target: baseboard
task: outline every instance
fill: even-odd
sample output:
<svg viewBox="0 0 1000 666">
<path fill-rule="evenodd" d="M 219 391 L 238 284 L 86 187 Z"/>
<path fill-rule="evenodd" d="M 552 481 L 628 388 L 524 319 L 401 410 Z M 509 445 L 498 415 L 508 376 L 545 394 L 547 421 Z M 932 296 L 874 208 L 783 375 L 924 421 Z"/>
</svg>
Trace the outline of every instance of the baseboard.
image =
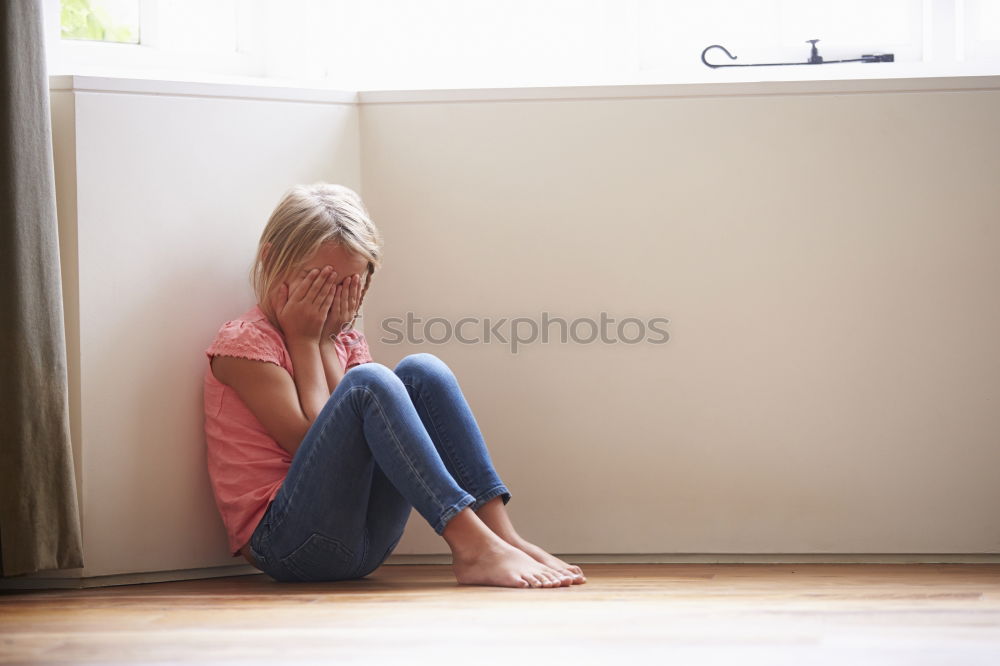
<svg viewBox="0 0 1000 666">
<path fill-rule="evenodd" d="M 45 577 L 42 572 L 27 576 L 0 578 L 0 590 L 63 589 L 80 589 L 121 585 L 178 581 L 255 574 L 261 574 L 260 571 L 248 564 L 191 569 L 145 572 L 83 577 Z"/>
<path fill-rule="evenodd" d="M 974 554 L 807 554 L 717 554 L 710 553 L 669 554 L 558 554 L 559 558 L 574 564 L 673 564 L 680 563 L 703 564 L 782 564 L 786 563 L 795 564 L 813 563 L 822 564 L 860 563 L 882 563 L 887 564 L 926 563 L 966 564 L 971 563 L 1000 564 L 1000 553 Z M 393 554 L 385 561 L 386 565 L 431 564 L 451 564 L 450 554 Z"/>
<path fill-rule="evenodd" d="M 559 554 L 560 559 L 577 564 L 850 564 L 1000 564 L 1000 553 L 973 554 L 714 554 Z M 67 589 L 81 589 L 110 586 L 190 580 L 247 575 L 264 575 L 248 564 L 204 568 L 147 572 L 73 578 L 61 577 L 45 577 L 42 572 L 28 576 L 0 578 L 0 590 Z M 385 565 L 451 565 L 450 554 L 393 554 L 386 560 Z"/>
</svg>

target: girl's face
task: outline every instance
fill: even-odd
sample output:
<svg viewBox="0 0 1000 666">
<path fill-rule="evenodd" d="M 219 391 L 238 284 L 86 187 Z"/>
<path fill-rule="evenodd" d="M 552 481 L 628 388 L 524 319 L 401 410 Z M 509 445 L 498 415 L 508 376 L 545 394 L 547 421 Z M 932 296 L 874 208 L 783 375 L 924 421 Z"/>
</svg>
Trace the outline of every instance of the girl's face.
<svg viewBox="0 0 1000 666">
<path fill-rule="evenodd" d="M 295 274 L 315 268 L 321 269 L 328 264 L 336 274 L 336 279 L 339 284 L 352 275 L 359 274 L 362 286 L 367 272 L 368 262 L 364 257 L 352 253 L 345 247 L 337 243 L 324 243 L 295 270 Z"/>
<path fill-rule="evenodd" d="M 308 271 L 314 268 L 321 269 L 328 264 L 336 274 L 336 280 L 338 284 L 343 282 L 355 273 L 359 275 L 361 288 L 364 288 L 368 265 L 367 259 L 357 254 L 353 253 L 344 246 L 337 243 L 328 242 L 322 244 L 311 256 L 306 258 L 302 263 L 283 277 L 282 281 L 286 282 L 291 286 L 292 282 L 301 275 L 302 271 Z M 275 298 L 272 292 L 271 299 Z"/>
</svg>

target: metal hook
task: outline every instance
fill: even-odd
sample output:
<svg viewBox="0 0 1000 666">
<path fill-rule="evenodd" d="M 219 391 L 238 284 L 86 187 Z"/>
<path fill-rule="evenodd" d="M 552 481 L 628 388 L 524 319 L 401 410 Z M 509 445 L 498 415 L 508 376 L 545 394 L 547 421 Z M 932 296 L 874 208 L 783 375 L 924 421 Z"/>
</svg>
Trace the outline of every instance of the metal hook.
<svg viewBox="0 0 1000 666">
<path fill-rule="evenodd" d="M 752 63 L 726 64 L 712 64 L 707 61 L 706 55 L 709 50 L 716 48 L 721 49 L 731 60 L 737 60 L 736 56 L 732 55 L 724 46 L 716 44 L 707 47 L 702 51 L 701 58 L 702 62 L 710 68 L 735 67 L 780 66 L 863 62 L 869 63 L 876 62 L 894 62 L 894 54 L 865 54 L 859 58 L 828 61 L 819 56 L 816 44 L 820 39 L 805 40 L 812 45 L 809 61 L 800 62 Z"/>
<path fill-rule="evenodd" d="M 702 51 L 701 58 L 704 64 L 712 68 L 724 67 L 729 65 L 717 65 L 709 63 L 706 59 L 706 53 L 713 48 L 721 49 L 730 59 L 734 60 L 738 58 L 733 55 L 722 45 L 715 44 L 707 47 Z"/>
</svg>

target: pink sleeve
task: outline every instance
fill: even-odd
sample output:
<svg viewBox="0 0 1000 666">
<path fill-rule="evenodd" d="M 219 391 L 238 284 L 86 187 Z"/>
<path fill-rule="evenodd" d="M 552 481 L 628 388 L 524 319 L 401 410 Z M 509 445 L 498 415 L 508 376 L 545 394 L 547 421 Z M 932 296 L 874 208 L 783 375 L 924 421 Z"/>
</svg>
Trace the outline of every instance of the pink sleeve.
<svg viewBox="0 0 1000 666">
<path fill-rule="evenodd" d="M 216 355 L 229 356 L 269 362 L 282 366 L 281 359 L 281 351 L 276 342 L 262 330 L 248 322 L 238 320 L 225 323 L 220 329 L 215 339 L 205 353 L 210 358 Z"/>
<path fill-rule="evenodd" d="M 347 362 L 344 370 L 348 370 L 352 367 L 364 363 L 373 362 L 367 343 L 365 336 L 359 331 L 352 329 L 338 336 L 338 341 L 343 345 L 347 352 Z"/>
</svg>

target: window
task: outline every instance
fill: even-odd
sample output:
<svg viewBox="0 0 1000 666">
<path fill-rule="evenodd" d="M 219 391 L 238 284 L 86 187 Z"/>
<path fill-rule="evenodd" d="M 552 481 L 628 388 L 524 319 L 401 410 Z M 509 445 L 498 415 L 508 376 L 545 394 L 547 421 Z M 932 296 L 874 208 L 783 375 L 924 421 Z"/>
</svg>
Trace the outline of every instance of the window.
<svg viewBox="0 0 1000 666">
<path fill-rule="evenodd" d="M 147 77 L 196 77 L 210 75 L 261 76 L 261 48 L 257 42 L 256 23 L 264 0 L 213 0 L 209 2 L 190 0 L 45 0 L 46 15 L 55 14 L 59 20 L 59 39 L 53 39 L 51 29 L 48 50 L 50 75 L 66 73 Z M 121 39 L 122 34 L 128 34 L 129 39 Z"/>
<path fill-rule="evenodd" d="M 94 73 L 156 76 L 166 70 L 185 77 L 236 75 L 289 80 L 353 90 L 415 88 L 496 87 L 842 78 L 879 78 L 1000 74 L 1000 0 L 212 0 L 45 0 L 48 6 L 59 2 L 71 22 L 50 53 L 50 73 Z M 711 69 L 700 61 L 701 50 L 712 44 L 724 44 L 739 59 L 728 61 L 721 52 L 713 51 L 712 62 L 804 62 L 810 55 L 809 39 L 819 39 L 818 51 L 825 60 L 854 58 L 867 53 L 893 53 L 896 62 Z M 121 40 L 127 27 L 138 25 L 138 41 L 119 43 L 86 42 L 80 35 L 100 32 L 81 18 L 86 8 L 105 34 Z"/>
<path fill-rule="evenodd" d="M 961 32 L 964 36 L 964 43 L 960 45 L 960 50 L 963 57 L 972 62 L 995 62 L 1000 61 L 1000 0 L 982 0 L 978 1 L 962 3 L 957 20 L 963 24 Z"/>
<path fill-rule="evenodd" d="M 100 41 L 120 43 L 139 43 L 139 0 L 61 0 L 60 17 L 61 39 L 70 39 Z"/>
</svg>

